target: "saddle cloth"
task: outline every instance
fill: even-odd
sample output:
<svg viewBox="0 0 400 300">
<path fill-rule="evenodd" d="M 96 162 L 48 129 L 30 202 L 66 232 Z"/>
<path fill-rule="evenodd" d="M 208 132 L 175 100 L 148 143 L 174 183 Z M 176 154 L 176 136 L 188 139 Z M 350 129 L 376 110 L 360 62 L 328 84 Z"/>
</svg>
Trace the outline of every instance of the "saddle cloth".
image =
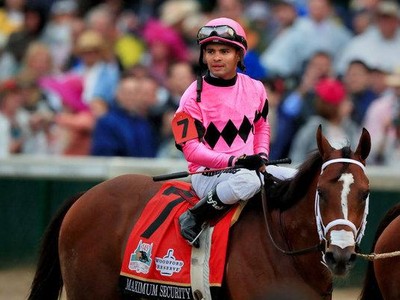
<svg viewBox="0 0 400 300">
<path fill-rule="evenodd" d="M 240 210 L 240 206 L 230 210 L 224 217 L 211 227 L 207 234 L 210 243 L 206 243 L 204 237 L 201 241 L 201 250 L 192 247 L 181 235 L 178 219 L 180 215 L 199 200 L 188 182 L 171 181 L 165 183 L 156 195 L 148 202 L 135 226 L 130 234 L 124 254 L 120 275 L 120 287 L 122 294 L 143 297 L 151 299 L 194 299 L 192 280 L 205 282 L 210 292 L 210 297 L 205 299 L 219 299 L 224 270 L 230 226 L 237 220 Z M 203 274 L 198 274 L 199 269 L 194 267 L 191 262 L 195 264 L 198 258 L 193 258 L 192 253 L 201 251 L 205 247 L 209 255 L 201 255 L 207 259 L 201 263 Z"/>
</svg>

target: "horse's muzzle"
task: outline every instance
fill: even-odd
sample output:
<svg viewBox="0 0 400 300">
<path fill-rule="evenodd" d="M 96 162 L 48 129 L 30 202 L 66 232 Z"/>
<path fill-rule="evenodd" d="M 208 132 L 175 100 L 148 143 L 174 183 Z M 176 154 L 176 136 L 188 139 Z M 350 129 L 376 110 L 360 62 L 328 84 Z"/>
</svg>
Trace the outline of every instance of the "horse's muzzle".
<svg viewBox="0 0 400 300">
<path fill-rule="evenodd" d="M 354 246 L 350 246 L 343 249 L 335 245 L 330 245 L 326 251 L 324 255 L 324 261 L 327 266 L 335 276 L 343 276 L 347 274 L 351 270 L 355 263 L 356 257 L 355 248 Z"/>
</svg>

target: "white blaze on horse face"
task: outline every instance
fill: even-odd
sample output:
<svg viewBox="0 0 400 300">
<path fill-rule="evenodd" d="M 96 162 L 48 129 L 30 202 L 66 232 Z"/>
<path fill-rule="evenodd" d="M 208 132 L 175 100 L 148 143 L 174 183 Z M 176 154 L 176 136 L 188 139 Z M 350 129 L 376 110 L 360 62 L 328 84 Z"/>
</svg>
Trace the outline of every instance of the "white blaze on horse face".
<svg viewBox="0 0 400 300">
<path fill-rule="evenodd" d="M 341 194 L 341 205 L 344 219 L 348 220 L 348 196 L 350 192 L 350 185 L 355 182 L 354 181 L 353 175 L 349 173 L 345 173 L 344 175 L 343 173 L 339 179 L 339 181 L 343 181 L 343 186 Z"/>
</svg>

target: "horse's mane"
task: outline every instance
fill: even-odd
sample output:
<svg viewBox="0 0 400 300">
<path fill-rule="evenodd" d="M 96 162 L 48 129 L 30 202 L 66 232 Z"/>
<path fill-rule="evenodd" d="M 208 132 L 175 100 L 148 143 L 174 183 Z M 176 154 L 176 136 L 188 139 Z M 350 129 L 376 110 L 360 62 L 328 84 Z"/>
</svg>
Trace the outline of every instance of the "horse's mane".
<svg viewBox="0 0 400 300">
<path fill-rule="evenodd" d="M 286 210 L 293 206 L 301 199 L 305 196 L 309 188 L 317 173 L 320 174 L 322 163 L 322 158 L 319 152 L 315 149 L 309 156 L 307 160 L 300 165 L 294 178 L 272 183 L 267 177 L 265 186 L 268 200 L 268 206 L 272 209 Z M 351 150 L 349 146 L 346 146 L 341 149 L 342 157 L 346 158 L 350 158 Z"/>
</svg>

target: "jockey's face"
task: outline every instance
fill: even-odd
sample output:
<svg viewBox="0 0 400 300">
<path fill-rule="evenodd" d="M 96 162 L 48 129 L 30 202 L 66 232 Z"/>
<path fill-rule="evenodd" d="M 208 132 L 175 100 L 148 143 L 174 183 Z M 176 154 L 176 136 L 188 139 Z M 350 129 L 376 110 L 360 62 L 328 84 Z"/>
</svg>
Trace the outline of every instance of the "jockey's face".
<svg viewBox="0 0 400 300">
<path fill-rule="evenodd" d="M 216 43 L 211 43 L 205 46 L 203 54 L 204 61 L 208 68 L 211 73 L 215 76 L 226 80 L 231 79 L 236 75 L 237 69 L 237 65 L 240 60 L 240 51 L 234 47 L 229 45 Z"/>
</svg>

